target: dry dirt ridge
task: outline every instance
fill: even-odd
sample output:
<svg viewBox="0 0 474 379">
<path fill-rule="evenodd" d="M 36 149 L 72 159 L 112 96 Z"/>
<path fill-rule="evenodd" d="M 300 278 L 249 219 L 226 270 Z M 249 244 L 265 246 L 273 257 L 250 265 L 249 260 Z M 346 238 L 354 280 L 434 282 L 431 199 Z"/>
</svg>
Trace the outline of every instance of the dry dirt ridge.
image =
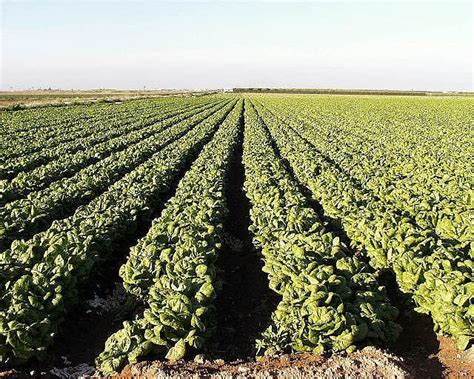
<svg viewBox="0 0 474 379">
<path fill-rule="evenodd" d="M 227 363 L 222 360 L 207 361 L 202 357 L 198 356 L 195 362 L 182 362 L 174 364 L 156 361 L 150 362 L 144 362 L 127 366 L 117 377 L 170 378 L 286 378 L 421 378 L 474 378 L 474 350 L 463 352 L 457 351 L 456 358 L 447 352 L 448 346 L 452 346 L 452 341 L 446 339 L 440 343 L 441 350 L 433 357 L 443 363 L 443 370 L 439 371 L 421 364 L 415 365 L 398 356 L 373 347 L 367 347 L 351 354 L 334 354 L 330 356 L 317 356 L 309 354 L 300 354 L 284 355 L 278 358 L 264 358 L 256 362 L 238 362 Z"/>
<path fill-rule="evenodd" d="M 237 362 L 229 364 L 221 360 L 210 362 L 203 361 L 199 362 L 178 363 L 173 365 L 160 362 L 144 362 L 134 365 L 127 366 L 118 377 L 174 378 L 286 378 L 345 378 L 349 377 L 356 378 L 414 378 L 408 368 L 400 358 L 383 352 L 373 347 L 367 347 L 361 351 L 348 355 L 334 355 L 330 357 L 316 356 L 308 354 L 294 355 L 285 355 L 279 358 L 265 358 L 255 362 L 241 363 Z"/>
<path fill-rule="evenodd" d="M 401 358 L 381 351 L 373 347 L 367 347 L 362 350 L 349 355 L 335 354 L 329 357 L 301 354 L 286 355 L 276 358 L 264 358 L 254 362 L 248 362 L 236 361 L 228 364 L 221 359 L 209 361 L 198 355 L 194 361 L 181 361 L 173 364 L 160 361 L 147 361 L 125 367 L 121 373 L 110 376 L 110 378 L 220 378 L 325 378 L 415 378 Z M 49 372 L 18 372 L 14 370 L 0 373 L 0 378 L 47 377 L 74 378 L 98 378 L 93 372 L 93 367 L 86 365 L 80 365 L 63 369 L 54 369 Z"/>
<path fill-rule="evenodd" d="M 349 354 L 334 354 L 330 356 L 317 356 L 309 354 L 294 354 L 271 358 L 264 358 L 254 362 L 237 361 L 229 363 L 221 359 L 210 361 L 206 360 L 204 356 L 198 355 L 194 361 L 180 361 L 176 363 L 171 363 L 159 361 L 146 361 L 126 366 L 121 373 L 109 376 L 110 379 L 123 378 L 211 378 L 216 379 L 239 378 L 297 378 L 408 378 L 474 378 L 474 351 L 467 352 L 462 365 L 458 363 L 455 367 L 446 367 L 443 373 L 430 372 L 424 367 L 415 367 L 406 363 L 403 358 L 383 351 L 374 347 L 367 347 L 359 351 Z M 0 373 L 0 378 L 100 378 L 94 372 L 94 368 L 86 364 L 59 369 L 55 368 L 48 372 L 20 372 L 13 370 Z"/>
</svg>

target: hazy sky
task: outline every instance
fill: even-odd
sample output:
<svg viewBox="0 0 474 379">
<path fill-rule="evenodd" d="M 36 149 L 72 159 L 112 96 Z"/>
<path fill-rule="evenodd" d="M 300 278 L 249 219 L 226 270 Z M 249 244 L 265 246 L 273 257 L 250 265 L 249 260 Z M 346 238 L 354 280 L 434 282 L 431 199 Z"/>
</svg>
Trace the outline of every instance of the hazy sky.
<svg viewBox="0 0 474 379">
<path fill-rule="evenodd" d="M 240 86 L 266 87 L 427 89 L 432 90 L 473 90 L 473 6 L 471 1 L 419 2 L 234 2 L 84 1 L 1 1 L 0 84 L 1 89 L 38 87 L 69 88 L 194 88 L 220 88 Z"/>
</svg>

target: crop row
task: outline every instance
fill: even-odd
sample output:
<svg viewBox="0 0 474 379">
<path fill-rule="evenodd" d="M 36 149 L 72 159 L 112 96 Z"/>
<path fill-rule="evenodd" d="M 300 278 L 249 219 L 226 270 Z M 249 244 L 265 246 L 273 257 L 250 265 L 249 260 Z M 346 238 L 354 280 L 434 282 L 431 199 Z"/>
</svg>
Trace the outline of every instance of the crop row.
<svg viewBox="0 0 474 379">
<path fill-rule="evenodd" d="M 347 247 L 331 232 L 327 230 L 315 211 L 311 207 L 279 160 L 272 146 L 269 134 L 253 108 L 250 104 L 246 109 L 243 160 L 246 172 L 245 189 L 251 203 L 251 230 L 254 236 L 254 244 L 261 248 L 265 264 L 263 269 L 268 275 L 271 288 L 283 297 L 272 315 L 272 321 L 258 342 L 258 348 L 268 354 L 272 354 L 290 349 L 294 351 L 310 351 L 318 353 L 343 350 L 352 351 L 360 341 L 391 342 L 397 338 L 400 328 L 394 321 L 399 311 L 389 303 L 383 286 L 378 283 L 376 275 L 370 267 L 351 254 Z"/>
<path fill-rule="evenodd" d="M 33 128 L 39 131 L 42 128 L 56 127 L 58 123 L 62 126 L 75 119 L 78 120 L 89 118 L 93 114 L 100 113 L 100 109 L 105 107 L 103 103 L 99 106 L 85 107 L 61 107 L 61 109 L 51 107 L 27 109 L 11 112 L 2 112 L 0 115 L 0 124 L 3 126 L 1 134 L 3 136 L 19 134 L 30 131 Z"/>
<path fill-rule="evenodd" d="M 371 264 L 377 268 L 389 268 L 393 270 L 401 290 L 412 295 L 420 312 L 430 314 L 435 324 L 435 330 L 440 333 L 453 336 L 457 340 L 459 348 L 466 348 L 474 335 L 474 304 L 471 304 L 474 293 L 474 283 L 472 251 L 445 244 L 441 241 L 429 230 L 419 228 L 413 220 L 392 210 L 366 192 L 354 186 L 349 177 L 328 161 L 302 137 L 291 128 L 262 107 L 258 108 L 282 155 L 291 165 L 298 180 L 310 190 L 315 200 L 319 201 L 328 215 L 339 220 L 354 245 L 366 252 L 371 259 Z"/>
<path fill-rule="evenodd" d="M 75 174 L 78 170 L 100 161 L 115 152 L 118 152 L 127 148 L 166 129 L 172 125 L 193 116 L 197 112 L 203 112 L 208 114 L 214 109 L 223 105 L 214 103 L 200 108 L 182 112 L 178 112 L 168 113 L 159 120 L 149 125 L 135 131 L 130 132 L 100 143 L 89 149 L 75 153 L 64 155 L 58 159 L 29 171 L 23 172 L 10 181 L 5 182 L 3 186 L 0 190 L 0 204 L 4 204 L 10 201 L 21 198 L 31 192 L 40 190 L 44 188 L 52 182 Z"/>
<path fill-rule="evenodd" d="M 32 125 L 27 129 L 22 131 L 16 130 L 10 125 L 5 125 L 0 133 L 1 161 L 28 154 L 46 147 L 51 147 L 74 139 L 88 136 L 104 127 L 110 126 L 114 121 L 131 119 L 134 113 L 141 114 L 149 113 L 155 107 L 150 103 L 147 107 L 144 103 L 140 108 L 137 103 L 134 104 L 127 104 L 122 107 L 111 107 L 98 109 L 93 112 L 90 110 L 84 114 L 77 115 L 74 117 L 64 117 L 68 112 L 68 108 L 61 113 L 57 110 L 49 116 L 51 125 L 44 127 Z M 22 123 L 15 118 L 17 120 L 14 125 Z M 91 128 L 92 124 L 95 128 Z"/>
<path fill-rule="evenodd" d="M 165 109 L 164 112 L 153 113 L 129 122 L 119 122 L 118 125 L 112 122 L 109 127 L 83 138 L 76 139 L 49 149 L 43 149 L 28 155 L 8 160 L 0 166 L 0 178 L 12 178 L 23 171 L 30 170 L 41 165 L 69 154 L 82 151 L 86 151 L 101 143 L 108 142 L 125 134 L 142 129 L 164 119 L 176 114 L 172 106 L 171 109 Z"/>
<path fill-rule="evenodd" d="M 124 249 L 134 243 L 119 273 L 131 305 L 137 305 L 121 329 L 110 335 L 95 364 L 101 373 L 113 372 L 150 354 L 174 361 L 213 347 L 209 337 L 217 333 L 217 312 L 227 312 L 215 301 L 221 294 L 221 279 L 235 281 L 239 273 L 221 271 L 241 258 L 229 255 L 221 242 L 233 228 L 226 197 L 233 159 L 242 158 L 245 192 L 250 204 L 250 233 L 255 249 L 247 254 L 259 254 L 270 287 L 279 300 L 260 335 L 254 337 L 257 354 L 273 355 L 289 351 L 318 353 L 354 350 L 360 344 L 386 345 L 394 341 L 402 328 L 395 322 L 399 312 L 390 302 L 381 278 L 390 273 L 418 311 L 431 316 L 437 333 L 452 336 L 463 350 L 474 340 L 474 274 L 472 204 L 462 203 L 464 194 L 471 203 L 466 143 L 456 142 L 442 126 L 453 121 L 452 132 L 464 136 L 465 106 L 456 102 L 438 103 L 427 99 L 418 105 L 404 100 L 349 99 L 251 95 L 248 99 L 223 95 L 194 99 L 141 100 L 120 104 L 0 113 L 0 121 L 11 129 L 0 134 L 0 146 L 14 140 L 1 169 L 0 199 L 0 363 L 13 366 L 45 357 L 58 332 L 102 271 L 101 266 L 122 261 Z M 238 309 L 240 299 L 227 299 Z M 25 148 L 15 133 L 25 137 Z M 240 158 L 240 141 L 243 134 L 243 152 Z M 451 106 L 453 114 L 443 114 Z M 426 172 L 416 175 L 426 164 Z M 454 146 L 442 146 L 451 140 Z"/>
<path fill-rule="evenodd" d="M 330 132 L 329 127 L 334 128 L 335 135 L 330 133 L 329 137 L 343 137 L 346 132 L 350 137 L 357 136 L 366 141 L 373 143 L 374 150 L 387 149 L 388 153 L 406 157 L 410 164 L 421 168 L 433 158 L 437 160 L 442 159 L 438 168 L 439 172 L 451 174 L 469 160 L 468 147 L 470 143 L 469 139 L 471 132 L 468 125 L 471 118 L 470 105 L 471 100 L 458 98 L 446 99 L 435 98 L 431 99 L 387 98 L 348 98 L 320 97 L 316 98 L 284 97 L 264 100 L 266 104 L 273 104 L 286 114 L 293 108 L 293 115 L 310 120 L 314 129 Z"/>
<path fill-rule="evenodd" d="M 349 119 L 349 127 L 340 122 L 336 124 L 325 114 L 324 123 L 318 122 L 309 114 L 303 117 L 304 113 L 295 113 L 293 108 L 279 104 L 277 114 L 286 123 L 293 127 L 313 144 L 319 151 L 337 164 L 356 181 L 372 192 L 385 203 L 414 218 L 420 227 L 431 230 L 442 238 L 448 240 L 456 240 L 461 247 L 474 238 L 474 227 L 469 217 L 473 209 L 474 193 L 471 189 L 472 182 L 469 178 L 469 171 L 463 161 L 448 164 L 445 159 L 458 154 L 448 153 L 448 146 L 433 156 L 433 145 L 428 149 L 422 149 L 420 154 L 409 146 L 404 146 L 402 139 L 403 133 L 392 135 L 389 141 L 382 144 L 373 138 L 381 138 L 379 133 L 374 133 L 377 128 L 364 128 L 364 118 L 357 113 L 350 118 L 345 115 L 344 120 Z M 359 119 L 355 127 L 351 125 Z M 466 149 L 464 155 L 470 150 Z"/>
<path fill-rule="evenodd" d="M 8 247 L 12 241 L 22 238 L 23 239 L 43 230 L 55 219 L 63 218 L 79 206 L 86 203 L 103 192 L 116 181 L 142 163 L 165 146 L 179 138 L 200 122 L 223 107 L 219 106 L 208 111 L 196 114 L 130 146 L 122 151 L 116 152 L 104 159 L 77 172 L 74 176 L 56 181 L 43 190 L 30 193 L 26 198 L 13 201 L 0 208 L 0 250 Z M 0 252 L 0 266 L 2 261 L 2 256 Z M 8 250 L 4 254 L 9 255 Z"/>
<path fill-rule="evenodd" d="M 155 219 L 147 235 L 132 248 L 128 259 L 120 271 L 126 291 L 144 304 L 143 315 L 138 319 L 124 322 L 123 328 L 107 339 L 104 352 L 98 357 L 97 366 L 102 372 L 117 371 L 127 362 L 135 362 L 141 356 L 154 352 L 174 361 L 182 358 L 189 349 L 201 349 L 207 339 L 215 330 L 215 309 L 213 302 L 220 287 L 216 274 L 215 263 L 221 243 L 222 226 L 227 210 L 224 195 L 224 186 L 230 160 L 237 144 L 242 106 L 240 101 L 220 127 L 213 139 L 204 149 L 179 184 L 174 197 L 169 200 L 159 218 Z"/>
<path fill-rule="evenodd" d="M 156 103 L 174 103 L 173 99 L 164 99 L 156 101 L 151 99 L 127 101 L 122 103 L 104 104 L 93 104 L 62 107 L 50 107 L 29 109 L 12 112 L 2 112 L 0 115 L 0 123 L 3 127 L 0 135 L 15 138 L 31 137 L 32 132 L 37 133 L 43 136 L 44 133 L 55 133 L 59 130 L 68 129 L 79 123 L 91 121 L 98 117 L 113 117 L 115 113 L 127 114 L 136 110 L 146 109 Z"/>
<path fill-rule="evenodd" d="M 78 300 L 81 286 L 91 278 L 99 261 L 105 261 L 112 254 L 120 240 L 134 233 L 140 221 L 151 217 L 153 209 L 160 203 L 176 178 L 202 147 L 212 136 L 217 127 L 230 111 L 231 104 L 202 122 L 181 138 L 167 146 L 113 185 L 105 192 L 86 205 L 78 208 L 72 216 L 53 223 L 49 229 L 18 245 L 8 255 L 10 262 L 0 267 L 1 286 L 7 290 L 0 300 L 0 361 L 8 363 L 23 362 L 33 357 L 43 357 L 65 315 Z"/>
<path fill-rule="evenodd" d="M 28 130 L 20 131 L 15 131 L 5 126 L 0 135 L 0 145 L 2 149 L 1 157 L 3 161 L 8 158 L 12 158 L 24 155 L 38 150 L 42 148 L 56 145 L 75 138 L 85 137 L 93 133 L 94 129 L 86 127 L 93 124 L 99 131 L 103 124 L 109 125 L 108 121 L 123 118 L 131 117 L 132 113 L 126 113 L 118 111 L 117 109 L 112 108 L 107 112 L 98 112 L 94 115 L 90 115 L 87 117 L 78 117 L 68 120 L 67 125 L 63 119 L 50 120 L 54 123 L 49 127 L 39 127 L 31 126 Z M 150 110 L 145 108 L 139 109 L 135 109 L 137 113 Z M 71 138 L 67 138 L 71 135 L 76 137 Z M 25 144 L 20 144 L 22 140 Z"/>
<path fill-rule="evenodd" d="M 123 125 L 131 125 L 132 121 L 136 119 L 141 119 L 144 121 L 159 112 L 165 112 L 172 109 L 177 110 L 184 109 L 191 106 L 189 100 L 182 105 L 178 102 L 170 104 L 159 102 L 144 104 L 140 107 L 128 108 L 119 111 L 109 106 L 111 109 L 84 120 L 72 120 L 70 126 L 66 127 L 59 122 L 55 128 L 51 128 L 47 132 L 43 129 L 37 130 L 34 128 L 21 134 L 16 134 L 6 137 L 0 137 L 0 142 L 2 146 L 2 152 L 0 156 L 3 163 L 7 159 L 17 158 L 43 149 L 52 148 L 64 143 L 79 139 L 84 139 L 100 132 L 104 132 L 110 129 Z M 200 105 L 193 103 L 191 107 Z"/>
</svg>

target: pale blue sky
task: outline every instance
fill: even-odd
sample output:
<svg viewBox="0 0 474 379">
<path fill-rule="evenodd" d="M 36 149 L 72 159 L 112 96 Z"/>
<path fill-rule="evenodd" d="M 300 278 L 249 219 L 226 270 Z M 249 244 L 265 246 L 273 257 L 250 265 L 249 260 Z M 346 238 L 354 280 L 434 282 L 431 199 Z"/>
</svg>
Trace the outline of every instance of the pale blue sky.
<svg viewBox="0 0 474 379">
<path fill-rule="evenodd" d="M 433 90 L 473 90 L 473 7 L 471 1 L 416 2 L 242 2 L 78 1 L 1 1 L 0 85 L 1 89 L 40 87 L 67 88 L 202 88 L 220 88 L 240 86 L 266 87 L 428 89 Z"/>
</svg>

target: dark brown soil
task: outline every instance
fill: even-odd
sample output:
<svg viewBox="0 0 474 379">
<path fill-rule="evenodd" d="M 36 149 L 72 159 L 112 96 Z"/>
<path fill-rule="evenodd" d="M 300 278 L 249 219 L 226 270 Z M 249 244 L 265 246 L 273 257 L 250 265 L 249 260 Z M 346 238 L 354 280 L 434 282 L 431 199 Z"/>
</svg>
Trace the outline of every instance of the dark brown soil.
<svg viewBox="0 0 474 379">
<path fill-rule="evenodd" d="M 408 313 L 402 313 L 398 321 L 403 326 L 403 331 L 395 345 L 389 350 L 393 353 L 404 358 L 407 363 L 411 366 L 418 377 L 429 378 L 441 378 L 444 370 L 443 366 L 436 356 L 439 348 L 439 343 L 433 330 L 433 325 L 428 316 L 423 315 L 413 312 Z"/>
<path fill-rule="evenodd" d="M 403 358 L 407 364 L 411 367 L 416 377 L 423 378 L 439 378 L 446 377 L 469 378 L 474 378 L 474 352 L 472 348 L 466 351 L 460 351 L 456 346 L 454 340 L 436 335 L 433 330 L 433 323 L 429 317 L 412 311 L 403 313 L 399 319 L 400 324 L 403 326 L 404 330 L 396 344 L 389 351 Z"/>
<path fill-rule="evenodd" d="M 224 225 L 225 233 L 223 247 L 217 262 L 217 266 L 221 271 L 221 279 L 223 283 L 223 288 L 217 299 L 216 304 L 218 311 L 218 322 L 217 333 L 210 345 L 209 354 L 214 357 L 226 360 L 247 359 L 255 356 L 255 340 L 268 324 L 271 313 L 276 307 L 277 297 L 275 293 L 269 289 L 269 284 L 266 274 L 262 271 L 263 263 L 260 253 L 253 248 L 251 236 L 248 229 L 250 224 L 250 205 L 243 188 L 245 176 L 242 159 L 243 120 L 243 114 L 241 120 L 239 142 L 238 147 L 234 154 L 228 174 L 225 194 L 229 212 Z"/>
<path fill-rule="evenodd" d="M 47 367 L 61 367 L 65 365 L 62 356 L 66 356 L 72 367 L 84 363 L 93 365 L 94 360 L 103 350 L 107 339 L 110 335 L 121 327 L 121 319 L 118 313 L 119 309 L 110 312 L 106 312 L 100 315 L 92 311 L 86 304 L 82 304 L 75 312 L 68 314 L 67 319 L 62 328 L 54 344 L 51 349 L 50 357 Z M 118 280 L 118 267 L 112 265 L 114 270 L 110 270 L 110 275 L 102 276 L 111 280 L 100 280 L 101 285 L 97 289 L 96 293 L 100 298 L 105 298 L 111 293 L 113 289 L 112 285 Z"/>
<path fill-rule="evenodd" d="M 401 310 L 397 322 L 404 328 L 398 340 L 388 351 L 403 358 L 417 378 L 441 378 L 453 375 L 457 377 L 474 378 L 474 354 L 458 350 L 453 339 L 435 335 L 434 326 L 430 317 L 416 312 L 411 301 L 399 291 L 393 275 L 386 273 L 381 279 L 387 289 L 388 295 L 392 303 Z"/>
</svg>

